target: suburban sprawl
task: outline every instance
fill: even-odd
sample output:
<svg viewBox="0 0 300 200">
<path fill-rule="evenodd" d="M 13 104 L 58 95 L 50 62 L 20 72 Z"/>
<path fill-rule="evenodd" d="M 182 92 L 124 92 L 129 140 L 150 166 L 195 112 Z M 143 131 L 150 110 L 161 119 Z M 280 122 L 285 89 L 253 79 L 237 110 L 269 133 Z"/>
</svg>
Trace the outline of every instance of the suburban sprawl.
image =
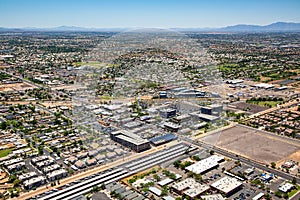
<svg viewBox="0 0 300 200">
<path fill-rule="evenodd" d="M 0 199 L 83 200 L 87 199 L 98 200 L 114 199 L 135 200 L 223 200 L 227 199 L 240 200 L 286 199 L 299 200 L 300 194 L 300 34 L 291 32 L 283 33 L 228 33 L 153 31 L 120 32 L 86 32 L 24 31 L 0 31 Z"/>
</svg>

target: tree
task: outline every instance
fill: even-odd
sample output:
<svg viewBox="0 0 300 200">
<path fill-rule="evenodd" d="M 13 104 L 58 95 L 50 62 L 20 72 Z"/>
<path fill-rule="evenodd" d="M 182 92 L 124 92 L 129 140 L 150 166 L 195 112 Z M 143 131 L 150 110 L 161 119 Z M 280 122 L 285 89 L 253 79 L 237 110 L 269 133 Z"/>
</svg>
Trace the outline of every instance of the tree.
<svg viewBox="0 0 300 200">
<path fill-rule="evenodd" d="M 178 169 L 180 167 L 181 163 L 181 161 L 179 160 L 177 161 L 176 161 L 173 163 L 174 167 Z"/>
<path fill-rule="evenodd" d="M 102 183 L 100 187 L 102 191 L 103 190 L 106 188 L 104 183 L 103 184 Z"/>
<path fill-rule="evenodd" d="M 295 177 L 293 177 L 292 182 L 294 185 L 298 182 L 297 181 Z"/>
<path fill-rule="evenodd" d="M 156 181 L 160 181 L 161 179 L 156 173 L 153 177 Z"/>
<path fill-rule="evenodd" d="M 273 194 L 276 194 L 274 195 L 280 198 L 282 197 L 282 193 L 279 191 L 277 191 Z"/>
<path fill-rule="evenodd" d="M 16 179 L 13 181 L 14 187 L 18 187 L 19 186 L 21 181 L 18 179 Z"/>
<path fill-rule="evenodd" d="M 276 165 L 276 163 L 274 162 L 269 163 L 271 164 L 271 167 L 275 169 Z"/>
<path fill-rule="evenodd" d="M 12 183 L 17 179 L 16 175 L 12 174 L 11 174 L 9 178 L 9 181 L 8 182 Z"/>
</svg>

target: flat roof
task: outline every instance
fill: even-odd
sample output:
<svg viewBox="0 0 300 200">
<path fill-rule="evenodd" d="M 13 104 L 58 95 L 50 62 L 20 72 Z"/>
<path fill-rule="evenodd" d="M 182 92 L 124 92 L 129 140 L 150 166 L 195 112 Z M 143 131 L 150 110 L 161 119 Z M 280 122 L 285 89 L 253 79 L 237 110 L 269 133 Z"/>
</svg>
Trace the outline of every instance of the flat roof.
<svg viewBox="0 0 300 200">
<path fill-rule="evenodd" d="M 241 182 L 236 179 L 231 177 L 226 176 L 222 178 L 210 185 L 213 187 L 226 194 L 230 193 L 230 192 L 239 187 L 242 185 L 242 182 Z"/>
<path fill-rule="evenodd" d="M 193 113 L 193 115 L 198 116 L 196 117 L 207 119 L 211 121 L 213 121 L 219 119 L 219 117 L 217 116 L 211 115 L 200 113 Z"/>
<path fill-rule="evenodd" d="M 159 189 L 155 187 L 149 187 L 149 191 L 150 191 L 156 195 L 159 196 L 161 196 L 162 191 Z"/>
<path fill-rule="evenodd" d="M 193 198 L 208 190 L 209 188 L 210 190 L 210 187 L 206 185 L 202 184 L 200 184 L 196 182 L 194 185 L 191 185 L 190 189 L 187 190 L 183 193 L 185 194 L 192 198 Z"/>
<path fill-rule="evenodd" d="M 149 141 L 145 139 L 143 139 L 137 135 L 128 131 L 124 130 L 119 130 L 121 131 L 116 131 L 110 134 L 112 135 L 123 140 L 127 141 L 136 145 L 140 145 L 146 143 L 150 142 Z"/>
<path fill-rule="evenodd" d="M 173 182 L 174 182 L 174 180 L 169 178 L 167 178 L 158 182 L 158 185 L 162 186 L 167 185 Z"/>
<path fill-rule="evenodd" d="M 222 198 L 224 197 L 220 194 L 215 194 L 211 195 L 205 195 L 201 196 L 201 199 L 206 200 L 225 200 L 225 198 Z"/>
<path fill-rule="evenodd" d="M 195 184 L 195 180 L 191 178 L 187 178 L 187 179 L 181 181 L 173 184 L 172 187 L 173 188 L 179 191 L 180 191 L 184 190 L 188 188 L 192 185 Z"/>
<path fill-rule="evenodd" d="M 189 166 L 185 168 L 186 170 L 191 171 L 197 174 L 200 174 L 219 165 L 219 162 L 222 160 L 224 160 L 224 156 L 214 155 L 211 156 L 205 159 L 199 161 L 194 164 Z"/>
</svg>

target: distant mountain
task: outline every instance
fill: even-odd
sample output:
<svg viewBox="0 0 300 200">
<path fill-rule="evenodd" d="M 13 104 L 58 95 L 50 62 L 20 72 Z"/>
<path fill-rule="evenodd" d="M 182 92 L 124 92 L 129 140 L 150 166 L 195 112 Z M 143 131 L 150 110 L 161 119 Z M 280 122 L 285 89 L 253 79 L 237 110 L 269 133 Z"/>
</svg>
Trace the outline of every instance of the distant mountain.
<svg viewBox="0 0 300 200">
<path fill-rule="evenodd" d="M 278 22 L 263 26 L 257 25 L 250 25 L 242 24 L 231 26 L 224 27 L 220 28 L 171 28 L 172 30 L 181 31 L 205 32 L 293 32 L 300 32 L 300 23 L 284 22 Z M 128 30 L 134 30 L 134 28 L 90 28 L 71 26 L 58 26 L 60 27 L 46 28 L 37 28 L 33 27 L 21 28 L 10 28 L 0 27 L 0 32 L 12 32 L 33 31 L 37 31 L 58 32 L 93 32 L 91 31 L 100 32 L 110 32 L 108 31 L 117 32 Z"/>
<path fill-rule="evenodd" d="M 229 26 L 222 28 L 218 29 L 221 31 L 238 32 L 278 32 L 283 31 L 281 32 L 292 31 L 300 31 L 300 23 L 282 22 L 278 22 L 263 26 L 255 25 L 247 25 L 243 24 L 231 26 Z"/>
</svg>

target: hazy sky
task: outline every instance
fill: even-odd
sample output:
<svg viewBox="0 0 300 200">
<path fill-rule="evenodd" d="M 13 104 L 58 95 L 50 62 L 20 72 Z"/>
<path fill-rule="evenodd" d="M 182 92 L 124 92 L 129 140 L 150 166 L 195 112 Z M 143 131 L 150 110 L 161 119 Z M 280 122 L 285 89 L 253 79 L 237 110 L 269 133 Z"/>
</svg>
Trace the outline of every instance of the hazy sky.
<svg viewBox="0 0 300 200">
<path fill-rule="evenodd" d="M 117 27 L 151 27 L 155 28 L 188 27 L 219 27 L 238 24 L 256 24 L 263 25 L 279 21 L 296 22 L 300 22 L 300 0 L 180 0 L 182 1 L 174 0 L 0 0 L 0 27 L 52 27 L 64 25 L 72 26 L 93 27 L 102 27 L 106 28 Z"/>
</svg>

